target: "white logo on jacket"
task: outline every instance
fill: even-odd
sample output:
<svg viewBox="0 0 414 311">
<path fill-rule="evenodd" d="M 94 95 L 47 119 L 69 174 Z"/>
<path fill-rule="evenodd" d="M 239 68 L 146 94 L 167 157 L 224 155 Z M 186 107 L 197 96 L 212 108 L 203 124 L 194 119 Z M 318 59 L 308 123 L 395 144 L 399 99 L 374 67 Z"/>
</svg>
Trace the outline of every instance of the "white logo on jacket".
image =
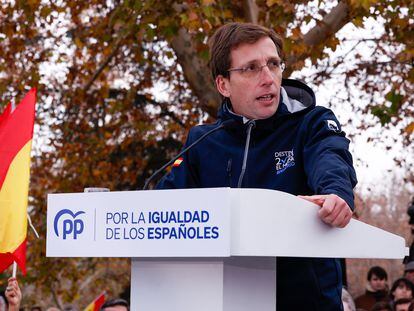
<svg viewBox="0 0 414 311">
<path fill-rule="evenodd" d="M 275 163 L 276 173 L 279 174 L 284 172 L 287 168 L 292 167 L 295 165 L 294 153 L 292 148 L 292 150 L 275 152 Z"/>
<path fill-rule="evenodd" d="M 341 131 L 337 123 L 333 120 L 326 120 L 326 122 L 328 129 L 333 131 L 337 133 L 341 132 Z"/>
</svg>

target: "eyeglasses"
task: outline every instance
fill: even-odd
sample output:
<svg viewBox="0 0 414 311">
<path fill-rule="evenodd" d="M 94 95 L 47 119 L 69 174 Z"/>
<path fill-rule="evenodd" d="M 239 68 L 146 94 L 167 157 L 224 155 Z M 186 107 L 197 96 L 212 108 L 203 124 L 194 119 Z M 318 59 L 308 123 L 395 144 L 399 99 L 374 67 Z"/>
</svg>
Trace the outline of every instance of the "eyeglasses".
<svg viewBox="0 0 414 311">
<path fill-rule="evenodd" d="M 248 78 L 253 78 L 257 76 L 262 72 L 263 68 L 267 66 L 270 72 L 274 75 L 278 75 L 279 73 L 284 71 L 285 67 L 285 63 L 284 63 L 280 60 L 272 59 L 274 60 L 268 60 L 266 64 L 261 66 L 257 63 L 252 63 L 244 67 L 240 68 L 234 68 L 227 70 L 228 72 L 237 71 L 244 76 Z"/>
</svg>

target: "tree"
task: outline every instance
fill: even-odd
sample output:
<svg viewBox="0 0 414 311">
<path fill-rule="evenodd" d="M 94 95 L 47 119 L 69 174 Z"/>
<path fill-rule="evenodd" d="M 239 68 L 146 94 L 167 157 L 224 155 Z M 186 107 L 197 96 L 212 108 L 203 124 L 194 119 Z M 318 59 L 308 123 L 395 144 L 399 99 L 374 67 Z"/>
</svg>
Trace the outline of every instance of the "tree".
<svg viewBox="0 0 414 311">
<path fill-rule="evenodd" d="M 386 32 L 374 41 L 377 52 L 368 59 L 356 59 L 354 68 L 343 67 L 347 78 L 345 88 L 355 83 L 368 97 L 370 105 L 362 107 L 354 105 L 357 113 L 373 113 L 381 123 L 395 126 L 402 122 L 407 145 L 412 145 L 413 121 L 413 33 L 412 24 L 413 8 L 408 0 L 398 1 L 353 0 L 336 2 L 326 1 L 296 1 L 264 0 L 225 1 L 203 0 L 195 1 L 113 0 L 71 1 L 51 3 L 34 0 L 30 1 L 0 2 L 0 103 L 6 103 L 11 97 L 18 101 L 29 86 L 38 86 L 40 95 L 37 116 L 37 142 L 32 171 L 31 190 L 31 217 L 45 238 L 46 193 L 82 191 L 86 186 L 101 186 L 116 190 L 140 189 L 148 176 L 179 149 L 188 128 L 201 121 L 213 120 L 220 101 L 207 67 L 208 54 L 207 39 L 222 24 L 231 21 L 248 21 L 271 27 L 284 37 L 287 67 L 285 77 L 300 70 L 310 61 L 316 67 L 316 73 L 304 79 L 317 85 L 332 76 L 332 69 L 345 64 L 345 59 L 329 59 L 330 52 L 344 44 L 335 36 L 345 24 L 352 23 L 361 28 L 365 19 L 370 16 L 382 19 Z M 118 292 L 121 286 L 128 283 L 128 263 L 124 260 L 74 259 L 45 259 L 45 241 L 29 238 L 29 262 L 40 263 L 30 267 L 26 283 L 35 285 L 40 297 L 51 295 L 56 305 L 72 300 L 84 306 L 100 289 L 98 284 Z M 83 289 L 91 282 L 96 285 L 88 296 Z M 108 273 L 114 273 L 122 284 L 108 277 Z M 157 94 L 162 88 L 164 97 Z"/>
</svg>

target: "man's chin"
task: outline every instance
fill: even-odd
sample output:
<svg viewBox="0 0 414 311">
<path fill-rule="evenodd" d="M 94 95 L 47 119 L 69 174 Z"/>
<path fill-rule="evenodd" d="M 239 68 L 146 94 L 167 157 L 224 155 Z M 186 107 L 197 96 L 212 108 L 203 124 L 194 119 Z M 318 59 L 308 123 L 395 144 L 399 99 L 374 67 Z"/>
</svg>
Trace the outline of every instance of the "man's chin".
<svg viewBox="0 0 414 311">
<path fill-rule="evenodd" d="M 262 107 L 257 113 L 257 117 L 254 119 L 266 119 L 271 117 L 276 113 L 278 105 L 274 105 L 267 107 Z"/>
</svg>

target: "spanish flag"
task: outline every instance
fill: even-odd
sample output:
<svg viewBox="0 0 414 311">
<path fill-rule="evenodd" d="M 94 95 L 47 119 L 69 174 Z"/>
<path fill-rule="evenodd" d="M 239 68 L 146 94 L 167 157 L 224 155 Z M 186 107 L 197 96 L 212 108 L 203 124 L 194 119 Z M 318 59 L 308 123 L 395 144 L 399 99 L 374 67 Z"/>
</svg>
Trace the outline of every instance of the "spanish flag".
<svg viewBox="0 0 414 311">
<path fill-rule="evenodd" d="M 177 167 L 180 166 L 184 159 L 182 158 L 184 157 L 181 157 L 176 160 L 175 161 L 173 164 L 173 167 Z"/>
<path fill-rule="evenodd" d="M 15 261 L 25 275 L 26 272 L 26 245 L 27 223 L 27 211 L 30 169 L 30 158 L 35 112 L 36 89 L 32 88 L 13 112 L 10 103 L 0 116 L 0 272 L 4 271 Z"/>
<path fill-rule="evenodd" d="M 104 304 L 105 300 L 105 293 L 103 292 L 92 302 L 83 310 L 86 311 L 99 311 L 102 305 Z"/>
</svg>

